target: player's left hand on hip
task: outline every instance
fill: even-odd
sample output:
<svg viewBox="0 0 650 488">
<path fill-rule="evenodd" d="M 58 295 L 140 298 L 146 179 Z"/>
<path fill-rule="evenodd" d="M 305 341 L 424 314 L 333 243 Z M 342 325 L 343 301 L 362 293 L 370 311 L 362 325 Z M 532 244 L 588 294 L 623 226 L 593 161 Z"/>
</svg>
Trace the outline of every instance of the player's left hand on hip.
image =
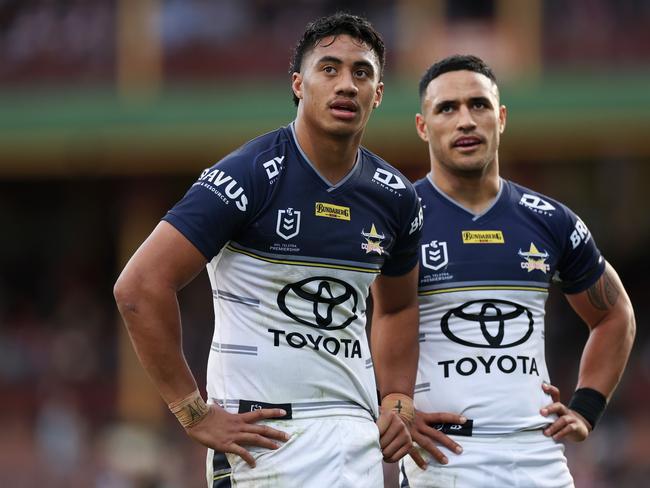
<svg viewBox="0 0 650 488">
<path fill-rule="evenodd" d="M 414 441 L 422 448 L 429 452 L 436 461 L 441 464 L 448 464 L 448 459 L 438 447 L 440 445 L 444 446 L 451 451 L 457 454 L 462 454 L 462 447 L 448 436 L 434 427 L 439 424 L 456 424 L 460 425 L 466 423 L 466 418 L 460 415 L 443 412 L 435 412 L 429 413 L 416 411 L 415 420 L 411 428 L 411 434 Z M 415 446 L 410 452 L 411 457 L 421 469 L 426 469 L 427 464 L 418 451 Z"/>
<path fill-rule="evenodd" d="M 379 418 L 376 422 L 380 433 L 380 444 L 384 460 L 389 463 L 395 463 L 408 453 L 412 446 L 412 439 L 408 428 L 396 412 L 382 408 Z"/>
<path fill-rule="evenodd" d="M 545 392 L 551 396 L 553 402 L 540 410 L 541 415 L 546 417 L 553 414 L 557 414 L 558 418 L 551 425 L 545 428 L 543 432 L 547 437 L 551 437 L 556 441 L 564 439 L 576 442 L 584 441 L 588 436 L 591 430 L 589 423 L 578 413 L 570 409 L 560 401 L 560 393 L 558 388 L 552 385 L 544 383 L 542 387 Z"/>
</svg>

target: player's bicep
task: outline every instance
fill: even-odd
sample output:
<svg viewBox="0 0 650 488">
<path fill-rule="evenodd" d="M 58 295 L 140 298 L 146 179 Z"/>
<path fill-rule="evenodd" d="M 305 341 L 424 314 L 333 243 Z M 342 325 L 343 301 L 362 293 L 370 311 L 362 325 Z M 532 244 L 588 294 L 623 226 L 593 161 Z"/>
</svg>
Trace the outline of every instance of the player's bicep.
<svg viewBox="0 0 650 488">
<path fill-rule="evenodd" d="M 132 257 L 123 271 L 120 281 L 131 286 L 141 288 L 151 288 L 166 287 L 177 291 L 188 283 L 205 267 L 206 259 L 202 253 L 180 232 L 172 225 L 165 221 L 161 221 Z"/>
<path fill-rule="evenodd" d="M 400 276 L 393 276 L 381 275 L 377 277 L 372 286 L 372 293 L 374 312 L 377 314 L 387 314 L 396 313 L 410 307 L 417 307 L 417 292 L 418 274 L 419 268 L 417 264 L 410 271 Z"/>
<path fill-rule="evenodd" d="M 586 323 L 590 328 L 599 323 L 602 319 L 611 314 L 624 312 L 630 303 L 621 281 L 617 273 L 609 263 L 606 263 L 605 269 L 600 278 L 587 289 L 578 293 L 566 295 L 567 299 L 572 307 L 576 312 Z"/>
</svg>

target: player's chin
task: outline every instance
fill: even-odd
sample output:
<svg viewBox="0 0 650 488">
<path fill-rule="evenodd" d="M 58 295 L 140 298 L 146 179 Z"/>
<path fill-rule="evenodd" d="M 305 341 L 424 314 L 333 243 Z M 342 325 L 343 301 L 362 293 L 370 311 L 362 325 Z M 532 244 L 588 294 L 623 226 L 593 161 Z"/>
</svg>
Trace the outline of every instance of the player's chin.
<svg viewBox="0 0 650 488">
<path fill-rule="evenodd" d="M 338 137 L 350 137 L 356 135 L 362 128 L 361 124 L 357 122 L 347 121 L 343 121 L 331 124 L 328 128 L 328 132 L 333 136 Z"/>
<path fill-rule="evenodd" d="M 484 156 L 478 155 L 469 155 L 465 157 L 456 158 L 456 169 L 462 172 L 472 173 L 481 172 L 488 164 Z"/>
</svg>

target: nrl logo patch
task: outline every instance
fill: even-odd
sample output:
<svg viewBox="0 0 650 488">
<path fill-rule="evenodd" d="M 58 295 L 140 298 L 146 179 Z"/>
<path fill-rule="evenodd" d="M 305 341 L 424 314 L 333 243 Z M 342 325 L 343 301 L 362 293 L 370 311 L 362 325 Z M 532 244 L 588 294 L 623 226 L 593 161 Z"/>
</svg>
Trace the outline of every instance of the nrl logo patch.
<svg viewBox="0 0 650 488">
<path fill-rule="evenodd" d="M 424 267 L 434 270 L 440 270 L 448 264 L 448 256 L 447 243 L 443 241 L 438 241 L 434 240 L 427 244 L 423 244 L 421 247 L 421 262 Z"/>
<path fill-rule="evenodd" d="M 288 208 L 283 210 L 279 210 L 276 225 L 276 233 L 286 241 L 299 234 L 300 229 L 300 222 L 301 212 L 297 211 L 292 208 Z"/>
</svg>

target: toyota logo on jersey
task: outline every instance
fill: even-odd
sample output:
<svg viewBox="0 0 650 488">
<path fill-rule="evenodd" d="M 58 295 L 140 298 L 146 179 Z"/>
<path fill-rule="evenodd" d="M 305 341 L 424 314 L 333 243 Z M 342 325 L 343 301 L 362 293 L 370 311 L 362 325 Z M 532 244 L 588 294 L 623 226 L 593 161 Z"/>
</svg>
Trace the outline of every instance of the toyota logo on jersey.
<svg viewBox="0 0 650 488">
<path fill-rule="evenodd" d="M 358 302 L 358 295 L 352 286 L 341 280 L 330 277 L 316 276 L 285 286 L 278 295 L 277 302 L 281 311 L 296 322 L 320 329 L 334 330 L 345 328 L 359 316 L 356 314 Z"/>
<path fill-rule="evenodd" d="M 466 346 L 480 348 L 508 348 L 524 343 L 532 334 L 534 321 L 531 311 L 527 308 L 516 303 L 503 300 L 491 299 L 493 300 L 477 300 L 468 302 L 447 312 L 441 319 L 441 329 L 444 335 L 452 341 Z M 516 326 L 515 320 L 521 326 Z"/>
</svg>

